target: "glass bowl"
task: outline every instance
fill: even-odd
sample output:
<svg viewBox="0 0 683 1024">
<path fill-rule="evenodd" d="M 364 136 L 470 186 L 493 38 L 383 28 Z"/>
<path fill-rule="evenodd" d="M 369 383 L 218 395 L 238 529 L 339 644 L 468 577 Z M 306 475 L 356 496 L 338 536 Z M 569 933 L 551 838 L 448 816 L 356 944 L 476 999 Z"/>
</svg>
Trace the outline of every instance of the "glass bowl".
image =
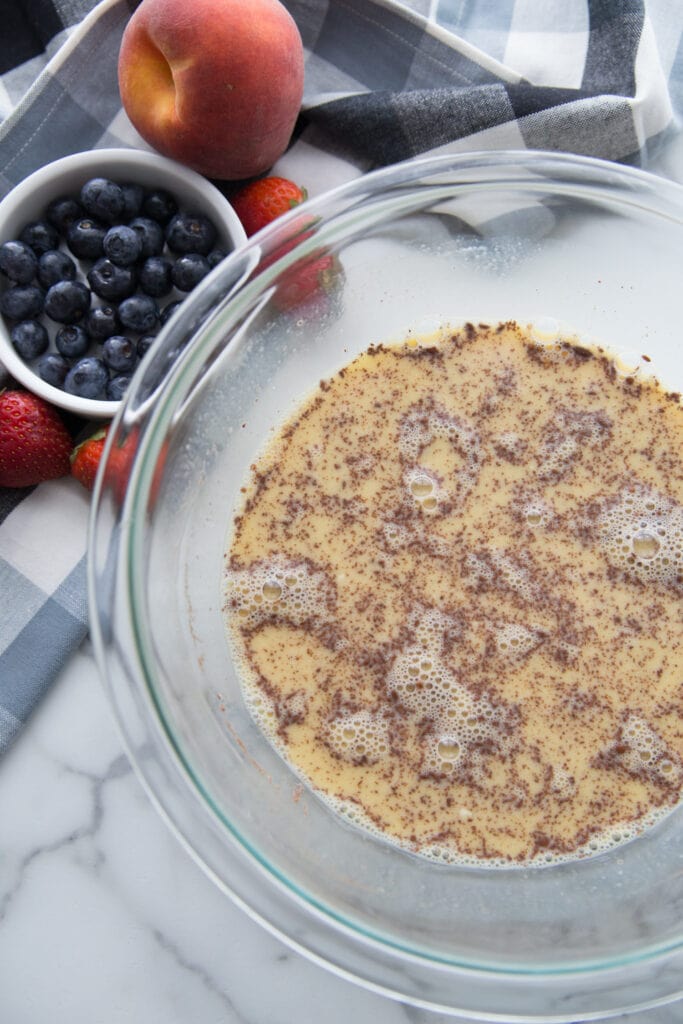
<svg viewBox="0 0 683 1024">
<path fill-rule="evenodd" d="M 131 758 L 158 809 L 219 887 L 293 947 L 357 982 L 415 1005 L 486 1020 L 571 1021 L 595 1019 L 672 1000 L 683 992 L 683 811 L 676 810 L 639 838 L 597 856 L 541 868 L 457 867 L 419 859 L 342 821 L 298 779 L 260 732 L 245 709 L 221 614 L 221 574 L 226 536 L 249 466 L 272 432 L 315 385 L 370 345 L 465 322 L 529 321 L 548 335 L 566 327 L 617 352 L 638 373 L 651 369 L 674 391 L 683 387 L 683 360 L 678 320 L 683 242 L 683 189 L 638 171 L 588 159 L 537 153 L 473 154 L 413 161 L 363 177 L 291 212 L 236 251 L 200 286 L 146 356 L 114 422 L 98 478 L 91 523 L 89 567 L 91 626 L 98 662 Z"/>
</svg>

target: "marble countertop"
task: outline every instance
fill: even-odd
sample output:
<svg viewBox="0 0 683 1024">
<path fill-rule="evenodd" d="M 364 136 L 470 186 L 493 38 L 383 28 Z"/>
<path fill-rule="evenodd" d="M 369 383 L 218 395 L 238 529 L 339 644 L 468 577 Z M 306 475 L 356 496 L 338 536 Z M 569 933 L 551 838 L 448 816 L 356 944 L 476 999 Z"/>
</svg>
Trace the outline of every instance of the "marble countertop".
<svg viewBox="0 0 683 1024">
<path fill-rule="evenodd" d="M 71 659 L 13 747 L 0 763 L 0 1024 L 208 1024 L 395 1024 L 445 1024 L 454 1018 L 409 1007 L 352 984 L 285 947 L 220 893 L 165 826 L 146 796 L 124 752 L 102 688 L 88 640 Z M 683 1002 L 615 1019 L 633 1024 L 683 1024 Z M 683 138 L 679 135 L 664 153 L 657 171 L 683 182 Z"/>
</svg>

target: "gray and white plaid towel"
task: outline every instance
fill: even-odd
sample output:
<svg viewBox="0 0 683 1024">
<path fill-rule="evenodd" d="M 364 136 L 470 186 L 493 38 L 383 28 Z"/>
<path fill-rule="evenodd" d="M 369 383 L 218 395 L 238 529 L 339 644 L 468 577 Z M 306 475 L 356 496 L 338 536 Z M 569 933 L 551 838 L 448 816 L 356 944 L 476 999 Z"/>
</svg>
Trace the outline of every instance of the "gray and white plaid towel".
<svg viewBox="0 0 683 1024">
<path fill-rule="evenodd" d="M 683 4 L 676 0 L 480 0 L 283 0 L 299 25 L 307 56 L 304 104 L 292 147 L 275 169 L 319 192 L 371 169 L 418 155 L 486 149 L 558 149 L 648 167 L 653 155 L 678 126 L 678 113 L 683 104 Z M 145 147 L 121 111 L 116 76 L 119 41 L 135 0 L 105 0 L 91 11 L 92 0 L 20 0 L 4 12 L 0 46 L 0 180 L 0 196 L 45 163 L 72 152 L 119 145 Z M 68 478 L 27 491 L 0 491 L 0 751 L 6 748 L 87 630 L 84 565 L 88 494 Z"/>
</svg>

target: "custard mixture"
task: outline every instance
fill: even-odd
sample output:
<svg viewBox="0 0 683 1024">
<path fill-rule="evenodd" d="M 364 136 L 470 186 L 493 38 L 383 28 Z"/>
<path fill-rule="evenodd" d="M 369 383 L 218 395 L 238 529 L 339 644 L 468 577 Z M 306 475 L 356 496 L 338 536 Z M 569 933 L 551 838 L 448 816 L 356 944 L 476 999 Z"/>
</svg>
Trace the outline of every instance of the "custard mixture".
<svg viewBox="0 0 683 1024">
<path fill-rule="evenodd" d="M 683 418 L 680 396 L 620 368 L 608 353 L 568 338 L 541 345 L 528 328 L 512 323 L 463 327 L 434 337 L 372 347 L 318 387 L 272 440 L 245 481 L 243 505 L 231 526 L 225 559 L 224 608 L 226 627 L 240 667 L 246 703 L 263 731 L 304 781 L 348 820 L 417 854 L 442 861 L 485 865 L 534 864 L 586 856 L 630 839 L 677 804 L 683 787 Z"/>
</svg>

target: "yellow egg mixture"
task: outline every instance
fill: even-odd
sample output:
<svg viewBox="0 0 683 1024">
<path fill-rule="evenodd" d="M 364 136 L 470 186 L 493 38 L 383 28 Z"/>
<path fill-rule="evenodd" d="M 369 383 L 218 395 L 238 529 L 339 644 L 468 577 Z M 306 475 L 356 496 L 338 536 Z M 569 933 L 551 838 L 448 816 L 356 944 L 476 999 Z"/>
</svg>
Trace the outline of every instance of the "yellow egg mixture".
<svg viewBox="0 0 683 1024">
<path fill-rule="evenodd" d="M 319 387 L 284 426 L 255 464 L 227 544 L 224 584 L 225 623 L 241 669 L 245 699 L 260 726 L 300 776 L 346 818 L 416 853 L 460 863 L 523 864 L 585 856 L 636 835 L 679 801 L 683 782 L 683 419 L 680 398 L 651 381 L 621 374 L 609 354 L 568 339 L 539 345 L 527 329 L 510 324 L 467 326 L 432 338 L 371 348 Z"/>
</svg>

